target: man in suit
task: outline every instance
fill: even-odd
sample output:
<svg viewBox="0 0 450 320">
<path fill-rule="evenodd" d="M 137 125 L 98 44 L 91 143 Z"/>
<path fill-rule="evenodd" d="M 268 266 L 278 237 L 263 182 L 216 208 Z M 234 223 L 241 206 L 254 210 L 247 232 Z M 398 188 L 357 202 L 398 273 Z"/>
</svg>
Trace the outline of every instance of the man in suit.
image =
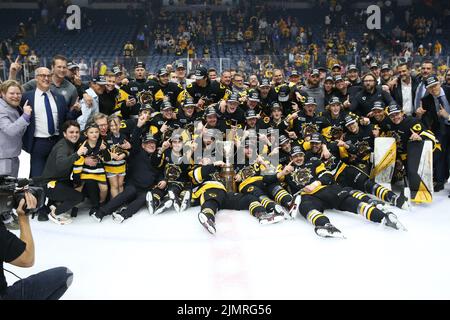
<svg viewBox="0 0 450 320">
<path fill-rule="evenodd" d="M 59 138 L 59 129 L 66 120 L 73 119 L 80 113 L 75 110 L 70 111 L 64 97 L 50 90 L 51 74 L 48 68 L 43 67 L 36 69 L 35 73 L 36 83 L 36 89 L 23 93 L 21 105 L 24 105 L 27 100 L 33 111 L 31 115 L 30 123 L 23 137 L 23 149 L 31 155 L 30 177 L 36 177 L 42 174 L 46 161 L 48 155 Z"/>
<path fill-rule="evenodd" d="M 420 70 L 420 76 L 418 76 L 419 83 L 414 97 L 415 101 L 414 105 L 416 110 L 421 107 L 420 106 L 420 102 L 423 97 L 427 94 L 426 83 L 427 78 L 432 75 L 434 74 L 434 65 L 432 61 L 426 60 L 424 62 L 423 60 Z"/>
<path fill-rule="evenodd" d="M 23 93 L 21 105 L 28 101 L 32 109 L 30 123 L 23 137 L 23 149 L 30 154 L 30 177 L 36 177 L 41 176 L 48 156 L 59 138 L 60 133 L 60 129 L 66 120 L 74 120 L 80 115 L 79 111 L 75 109 L 70 110 L 66 101 L 63 96 L 56 93 L 50 89 L 51 80 L 52 74 L 48 68 L 42 67 L 36 69 L 35 73 L 36 85 L 36 89 Z M 48 220 L 47 214 L 48 208 L 42 208 L 39 211 L 39 221 L 44 221 Z"/>
<path fill-rule="evenodd" d="M 406 115 L 414 115 L 416 107 L 415 104 L 415 100 L 417 88 L 420 82 L 417 78 L 411 75 L 411 71 L 407 63 L 403 62 L 398 65 L 397 68 L 398 77 L 388 82 L 388 86 L 390 87 L 390 91 L 393 98 L 402 109 Z"/>
<path fill-rule="evenodd" d="M 445 184 L 449 177 L 449 171 L 450 131 L 450 88 L 441 86 L 440 82 L 436 76 L 432 75 L 427 78 L 426 85 L 427 94 L 421 99 L 422 107 L 417 110 L 422 118 L 422 122 L 434 133 L 441 146 L 441 152 L 435 152 L 434 163 L 435 170 L 434 175 L 435 184 L 434 191 L 437 192 L 443 189 Z"/>
</svg>

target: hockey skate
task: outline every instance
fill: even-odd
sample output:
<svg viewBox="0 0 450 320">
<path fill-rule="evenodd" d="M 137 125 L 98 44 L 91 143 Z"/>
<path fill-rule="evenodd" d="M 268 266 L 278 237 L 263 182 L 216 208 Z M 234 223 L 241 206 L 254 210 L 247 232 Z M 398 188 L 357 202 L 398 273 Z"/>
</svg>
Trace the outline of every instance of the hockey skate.
<svg viewBox="0 0 450 320">
<path fill-rule="evenodd" d="M 214 216 L 207 214 L 201 211 L 198 215 L 198 218 L 200 222 L 208 231 L 209 232 L 214 235 L 216 232 L 215 221 Z"/>
<path fill-rule="evenodd" d="M 407 230 L 399 221 L 397 217 L 394 213 L 388 211 L 382 221 L 383 224 L 394 229 L 399 230 L 407 231 Z"/>
<path fill-rule="evenodd" d="M 275 214 L 279 215 L 283 217 L 287 216 L 288 215 L 289 215 L 288 211 L 282 206 L 278 204 L 276 204 L 274 208 L 274 210 Z"/>
<path fill-rule="evenodd" d="M 301 202 L 301 195 L 299 194 L 297 194 L 292 201 L 291 205 L 290 206 L 288 214 L 286 215 L 285 216 L 286 219 L 295 219 L 297 216 L 299 211 L 299 207 Z"/>
<path fill-rule="evenodd" d="M 408 210 L 408 212 L 411 208 L 409 201 L 409 200 L 402 192 L 396 199 L 395 197 L 394 204 L 395 206 L 401 209 Z"/>
<path fill-rule="evenodd" d="M 183 198 L 181 202 L 181 205 L 179 211 L 180 213 L 185 211 L 186 209 L 190 207 L 191 197 L 191 193 L 190 191 L 186 191 Z"/>
<path fill-rule="evenodd" d="M 90 217 L 95 221 L 99 223 L 102 221 L 103 217 L 98 211 L 99 211 L 98 208 L 91 208 L 90 212 L 89 213 Z"/>
<path fill-rule="evenodd" d="M 174 191 L 170 190 L 168 192 L 168 196 L 173 202 L 173 206 L 176 212 L 179 213 L 180 211 L 180 202 L 178 198 L 173 192 Z"/>
<path fill-rule="evenodd" d="M 320 236 L 322 237 L 329 238 L 340 238 L 345 239 L 345 237 L 341 232 L 340 230 L 339 230 L 334 226 L 330 223 L 328 223 L 323 226 L 316 226 L 315 229 L 315 233 Z"/>
<path fill-rule="evenodd" d="M 154 214 L 154 207 L 153 196 L 151 191 L 148 191 L 146 195 L 146 204 L 149 214 Z"/>
<path fill-rule="evenodd" d="M 273 224 L 281 221 L 285 219 L 281 216 L 276 214 L 272 211 L 273 212 L 267 212 L 262 211 L 255 213 L 255 215 L 254 215 L 258 220 L 261 225 L 264 225 Z"/>
<path fill-rule="evenodd" d="M 172 206 L 174 202 L 172 199 L 165 198 L 163 200 L 153 214 L 158 215 L 162 213 L 172 207 Z"/>
<path fill-rule="evenodd" d="M 112 213 L 112 215 L 114 222 L 118 223 L 122 223 L 125 219 L 125 217 L 121 215 L 122 214 L 118 212 L 120 211 L 116 211 Z"/>
</svg>

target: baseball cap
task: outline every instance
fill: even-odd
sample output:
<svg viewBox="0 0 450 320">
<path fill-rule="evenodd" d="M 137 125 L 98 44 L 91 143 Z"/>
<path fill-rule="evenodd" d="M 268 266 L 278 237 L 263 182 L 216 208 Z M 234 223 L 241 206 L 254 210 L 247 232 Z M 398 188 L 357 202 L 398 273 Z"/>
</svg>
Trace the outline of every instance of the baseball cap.
<svg viewBox="0 0 450 320">
<path fill-rule="evenodd" d="M 180 62 L 176 64 L 176 69 L 185 69 L 185 67 L 183 63 Z"/>
<path fill-rule="evenodd" d="M 290 77 L 299 77 L 300 75 L 297 70 L 293 70 L 289 76 Z"/>
<path fill-rule="evenodd" d="M 204 113 L 205 117 L 212 115 L 218 116 L 217 115 L 217 113 L 214 107 L 209 107 L 205 109 Z"/>
<path fill-rule="evenodd" d="M 327 72 L 328 70 L 328 69 L 322 66 L 317 68 L 318 71 L 322 71 Z"/>
<path fill-rule="evenodd" d="M 332 67 L 332 69 L 338 68 L 341 69 L 342 68 L 340 64 L 334 64 Z"/>
<path fill-rule="evenodd" d="M 263 78 L 259 86 L 260 87 L 271 87 L 271 84 L 269 79 L 267 78 Z"/>
<path fill-rule="evenodd" d="M 141 104 L 140 111 L 140 112 L 146 110 L 154 111 L 153 110 L 153 109 L 151 105 L 149 104 L 143 104 L 142 106 Z"/>
<path fill-rule="evenodd" d="M 120 67 L 118 66 L 114 66 L 112 69 L 113 73 L 116 75 L 120 73 L 122 73 L 122 71 Z"/>
<path fill-rule="evenodd" d="M 349 115 L 345 117 L 345 126 L 347 126 L 353 123 L 357 122 L 356 118 L 350 115 Z"/>
<path fill-rule="evenodd" d="M 205 67 L 201 66 L 200 66 L 196 68 L 195 73 L 195 79 L 197 80 L 201 80 L 207 77 L 208 75 L 207 69 Z"/>
<path fill-rule="evenodd" d="M 196 105 L 192 97 L 191 96 L 187 96 L 184 100 L 183 105 L 183 107 L 194 106 Z"/>
<path fill-rule="evenodd" d="M 316 133 L 314 133 L 311 135 L 310 142 L 313 143 L 322 143 L 322 138 L 321 140 L 320 134 Z"/>
<path fill-rule="evenodd" d="M 282 109 L 282 106 L 277 102 L 273 102 L 271 106 L 271 108 L 272 110 L 277 109 Z"/>
<path fill-rule="evenodd" d="M 98 77 L 93 77 L 91 80 L 91 82 L 97 84 L 102 85 L 106 85 L 107 83 L 105 76 L 96 76 Z"/>
<path fill-rule="evenodd" d="M 255 111 L 255 110 L 252 109 L 248 109 L 245 114 L 245 118 L 248 119 L 256 118 L 258 117 Z"/>
<path fill-rule="evenodd" d="M 372 110 L 384 110 L 384 105 L 382 101 L 376 101 L 373 103 Z"/>
<path fill-rule="evenodd" d="M 160 68 L 157 73 L 158 76 L 166 75 L 169 74 L 168 70 L 164 67 L 162 68 Z"/>
<path fill-rule="evenodd" d="M 227 101 L 228 102 L 239 102 L 239 98 L 238 93 L 234 92 L 233 91 Z"/>
<path fill-rule="evenodd" d="M 282 145 L 286 143 L 290 142 L 290 138 L 285 135 L 280 135 L 279 140 L 279 144 Z"/>
<path fill-rule="evenodd" d="M 69 61 L 67 64 L 67 68 L 70 70 L 72 69 L 79 68 L 79 65 L 77 64 L 73 61 Z"/>
<path fill-rule="evenodd" d="M 311 76 L 315 75 L 319 75 L 320 74 L 319 69 L 313 69 L 310 75 Z"/>
<path fill-rule="evenodd" d="M 358 67 L 357 69 L 356 65 L 352 64 L 350 65 L 349 66 L 348 71 L 350 71 L 354 70 L 358 71 Z"/>
<path fill-rule="evenodd" d="M 259 102 L 260 100 L 259 91 L 255 89 L 250 89 L 247 94 L 248 100 L 253 101 Z"/>
<path fill-rule="evenodd" d="M 142 142 L 144 143 L 149 142 L 154 142 L 156 143 L 158 141 L 156 137 L 153 134 L 149 132 L 150 133 L 145 134 L 142 138 Z"/>
<path fill-rule="evenodd" d="M 389 104 L 388 110 L 388 114 L 389 116 L 393 114 L 398 113 L 402 111 L 400 107 L 396 104 L 395 103 L 390 105 Z"/>
<path fill-rule="evenodd" d="M 308 97 L 306 101 L 305 100 L 305 105 L 312 104 L 317 105 L 316 99 L 313 97 Z"/>
<path fill-rule="evenodd" d="M 341 104 L 341 102 L 339 98 L 335 96 L 332 96 L 330 100 L 329 101 L 330 106 L 332 104 Z"/>
<path fill-rule="evenodd" d="M 161 110 L 164 110 L 173 109 L 173 107 L 171 103 L 169 102 L 171 101 L 164 101 L 162 106 Z"/>
<path fill-rule="evenodd" d="M 135 64 L 135 69 L 138 68 L 144 68 L 144 69 L 146 68 L 146 64 L 144 62 L 140 61 Z"/>
<path fill-rule="evenodd" d="M 378 64 L 375 62 L 373 62 L 372 64 L 371 62 L 370 69 L 374 68 L 378 68 Z"/>
<path fill-rule="evenodd" d="M 327 76 L 324 81 L 325 82 L 330 81 L 334 83 L 334 78 L 331 76 Z"/>
<path fill-rule="evenodd" d="M 381 71 L 386 70 L 390 70 L 391 69 L 389 65 L 387 64 L 383 64 L 381 68 Z"/>
<path fill-rule="evenodd" d="M 290 88 L 288 86 L 284 85 L 280 87 L 278 93 L 278 101 L 283 102 L 285 102 L 289 100 L 289 98 Z"/>
<path fill-rule="evenodd" d="M 334 80 L 336 81 L 334 82 L 343 81 L 344 80 L 341 75 L 337 75 Z"/>
<path fill-rule="evenodd" d="M 440 83 L 437 77 L 433 75 L 429 76 L 426 80 L 426 88 L 428 88 L 436 84 Z"/>
<path fill-rule="evenodd" d="M 296 156 L 294 155 L 303 154 L 304 156 L 304 152 L 303 149 L 299 146 L 294 146 L 291 151 L 291 156 Z"/>
</svg>

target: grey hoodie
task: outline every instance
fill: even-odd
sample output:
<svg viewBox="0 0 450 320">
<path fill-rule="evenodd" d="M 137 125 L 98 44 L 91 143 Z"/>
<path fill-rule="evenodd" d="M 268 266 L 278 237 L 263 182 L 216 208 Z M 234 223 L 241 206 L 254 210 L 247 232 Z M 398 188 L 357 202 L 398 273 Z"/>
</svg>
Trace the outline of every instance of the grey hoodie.
<svg viewBox="0 0 450 320">
<path fill-rule="evenodd" d="M 20 116 L 18 109 L 10 106 L 0 97 L 0 159 L 5 159 L 17 157 L 20 155 L 22 147 L 22 137 L 26 130 L 30 122 L 29 121 L 30 118 L 25 115 Z"/>
</svg>

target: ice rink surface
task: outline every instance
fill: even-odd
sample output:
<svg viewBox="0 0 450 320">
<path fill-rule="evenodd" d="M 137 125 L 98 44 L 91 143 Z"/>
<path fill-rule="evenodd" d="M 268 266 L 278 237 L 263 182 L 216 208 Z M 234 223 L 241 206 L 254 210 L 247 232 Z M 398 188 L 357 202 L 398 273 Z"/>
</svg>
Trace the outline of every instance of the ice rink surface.
<svg viewBox="0 0 450 320">
<path fill-rule="evenodd" d="M 100 224 L 90 218 L 86 210 L 81 210 L 71 225 L 60 226 L 50 222 L 31 221 L 36 249 L 36 262 L 34 267 L 27 269 L 4 266 L 22 277 L 57 266 L 68 266 L 74 273 L 74 281 L 63 299 L 330 299 L 450 299 L 450 215 L 448 189 L 436 194 L 432 204 L 413 207 L 411 211 L 393 210 L 408 230 L 404 232 L 391 229 L 347 212 L 326 211 L 332 222 L 348 239 L 322 239 L 315 234 L 312 226 L 303 217 L 263 227 L 246 211 L 221 210 L 216 218 L 217 234 L 213 237 L 199 223 L 197 217 L 199 206 L 180 214 L 171 211 L 158 216 L 150 216 L 144 209 L 122 224 L 115 223 L 109 215 Z M 25 177 L 28 172 L 28 158 L 25 153 L 22 158 L 20 176 Z M 6 274 L 9 284 L 15 281 L 13 276 Z"/>
</svg>

